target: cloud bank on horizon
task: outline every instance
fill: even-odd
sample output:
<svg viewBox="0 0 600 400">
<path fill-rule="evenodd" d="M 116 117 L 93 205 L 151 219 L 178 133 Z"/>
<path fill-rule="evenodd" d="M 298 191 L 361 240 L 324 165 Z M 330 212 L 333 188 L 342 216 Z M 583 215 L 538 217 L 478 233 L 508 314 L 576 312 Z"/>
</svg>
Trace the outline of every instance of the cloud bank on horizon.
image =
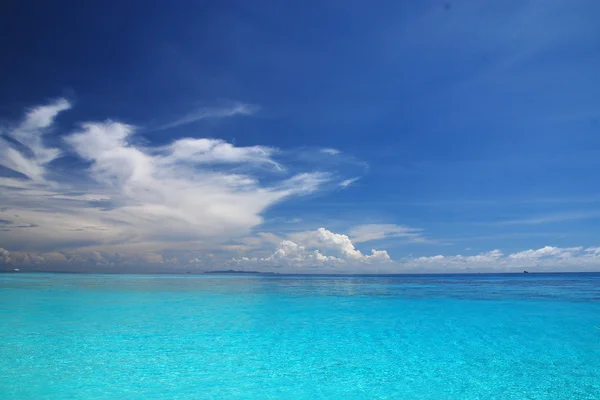
<svg viewBox="0 0 600 400">
<path fill-rule="evenodd" d="M 356 248 L 356 244 L 386 240 L 429 241 L 422 229 L 392 224 L 366 224 L 354 226 L 345 234 L 333 232 L 323 227 L 313 230 L 299 230 L 280 235 L 259 231 L 264 214 L 269 207 L 291 198 L 317 193 L 331 187 L 347 186 L 342 171 L 325 170 L 314 164 L 306 172 L 291 171 L 280 156 L 281 150 L 266 146 L 237 147 L 222 140 L 206 138 L 179 138 L 166 144 L 150 146 L 136 140 L 136 127 L 116 121 L 87 122 L 60 136 L 59 145 L 46 145 L 45 136 L 56 129 L 55 118 L 72 107 L 66 99 L 58 99 L 48 104 L 30 108 L 21 122 L 4 128 L 0 140 L 0 165 L 4 168 L 0 183 L 0 265 L 5 268 L 22 267 L 81 270 L 109 268 L 181 270 L 190 268 L 211 269 L 225 265 L 238 268 L 290 272 L 354 272 L 373 273 L 463 271 L 513 271 L 533 267 L 542 270 L 591 270 L 600 267 L 600 247 L 546 247 L 506 254 L 497 249 L 474 255 L 406 257 L 394 261 L 385 249 L 372 249 L 366 253 Z M 204 112 L 200 118 L 222 118 L 247 113 L 255 108 Z M 328 157 L 339 157 L 342 153 L 331 148 L 316 151 Z M 57 165 L 61 158 L 70 159 L 68 164 Z"/>
</svg>

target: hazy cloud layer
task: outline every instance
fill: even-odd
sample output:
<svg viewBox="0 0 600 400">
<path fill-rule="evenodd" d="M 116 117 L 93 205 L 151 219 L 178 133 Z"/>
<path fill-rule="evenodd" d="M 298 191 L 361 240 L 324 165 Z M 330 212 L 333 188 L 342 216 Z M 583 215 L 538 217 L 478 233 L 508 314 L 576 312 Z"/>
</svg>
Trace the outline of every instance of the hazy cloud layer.
<svg viewBox="0 0 600 400">
<path fill-rule="evenodd" d="M 367 254 L 357 249 L 347 235 L 335 233 L 321 228 L 308 234 L 303 232 L 303 239 L 299 237 L 299 242 L 269 234 L 262 234 L 254 240 L 247 240 L 247 245 L 233 246 L 222 245 L 195 251 L 190 250 L 158 252 L 148 251 L 128 252 L 88 251 L 84 250 L 41 252 L 10 251 L 0 248 L 0 269 L 42 270 L 49 269 L 80 271 L 163 271 L 168 270 L 176 272 L 231 268 L 246 270 L 273 271 L 288 273 L 423 273 L 498 272 L 549 272 L 592 271 L 600 268 L 600 247 L 582 247 L 562 248 L 549 246 L 506 254 L 498 249 L 473 255 L 441 255 L 392 259 L 385 250 L 372 250 Z M 227 255 L 232 251 L 253 252 L 264 243 L 272 243 L 272 250 L 263 256 L 244 256 L 227 259 Z"/>
</svg>

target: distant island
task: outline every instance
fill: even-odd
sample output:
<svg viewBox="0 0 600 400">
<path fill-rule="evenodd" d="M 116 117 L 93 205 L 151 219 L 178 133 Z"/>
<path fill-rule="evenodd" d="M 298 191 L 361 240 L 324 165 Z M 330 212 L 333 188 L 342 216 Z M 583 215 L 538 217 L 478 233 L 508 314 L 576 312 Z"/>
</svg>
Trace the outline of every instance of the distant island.
<svg viewBox="0 0 600 400">
<path fill-rule="evenodd" d="M 250 271 L 226 270 L 215 270 L 213 271 L 207 271 L 202 273 L 207 274 L 255 274 L 270 275 L 274 275 L 279 273 L 274 272 L 270 272 Z"/>
</svg>

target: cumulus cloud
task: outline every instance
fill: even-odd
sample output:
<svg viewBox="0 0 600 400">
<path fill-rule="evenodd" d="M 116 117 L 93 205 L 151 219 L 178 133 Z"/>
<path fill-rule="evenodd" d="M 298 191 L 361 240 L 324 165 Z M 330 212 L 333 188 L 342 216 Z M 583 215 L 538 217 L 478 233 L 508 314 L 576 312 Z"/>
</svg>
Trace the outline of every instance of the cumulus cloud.
<svg viewBox="0 0 600 400">
<path fill-rule="evenodd" d="M 600 269 L 600 247 L 576 247 L 562 248 L 549 246 L 507 254 L 498 249 L 473 255 L 439 255 L 419 257 L 409 257 L 392 260 L 386 250 L 371 250 L 371 254 L 364 254 L 357 249 L 349 236 L 332 232 L 323 228 L 314 231 L 293 233 L 279 243 L 273 253 L 262 257 L 240 257 L 233 260 L 234 265 L 245 267 L 249 266 L 255 269 L 284 268 L 287 273 L 313 267 L 320 272 L 401 273 L 500 272 L 521 272 L 525 269 L 535 272 L 578 271 L 590 271 Z M 365 241 L 372 240 L 370 236 L 364 236 Z"/>
<path fill-rule="evenodd" d="M 65 250 L 69 248 L 84 248 L 103 251 L 114 250 L 131 253 L 160 251 L 167 248 L 184 249 L 205 249 L 232 238 L 247 235 L 251 229 L 261 223 L 266 209 L 288 198 L 313 193 L 327 185 L 335 186 L 342 177 L 330 169 L 331 164 L 322 170 L 314 163 L 286 168 L 278 150 L 267 146 L 238 147 L 219 139 L 197 138 L 181 138 L 160 146 L 139 144 L 134 126 L 115 121 L 82 123 L 75 131 L 60 135 L 63 145 L 59 150 L 45 145 L 44 135 L 51 130 L 57 114 L 71 107 L 66 100 L 60 99 L 49 104 L 31 109 L 20 124 L 6 129 L 0 147 L 0 165 L 18 175 L 0 177 L 0 219 L 8 222 L 0 232 L 0 244 L 10 250 Z M 199 113 L 197 117 L 242 115 L 252 113 L 255 108 L 238 104 L 234 109 Z M 69 175 L 62 172 L 75 162 L 86 165 L 85 169 Z M 53 168 L 55 162 L 64 168 Z"/>
<path fill-rule="evenodd" d="M 320 228 L 314 231 L 302 232 L 289 235 L 293 240 L 287 239 L 280 242 L 275 251 L 270 256 L 260 258 L 256 257 L 252 258 L 244 257 L 233 261 L 243 264 L 268 265 L 273 266 L 314 267 L 318 266 L 355 268 L 361 265 L 386 263 L 391 261 L 386 250 L 371 250 L 371 254 L 364 254 L 356 248 L 347 235 L 335 233 L 324 228 Z"/>
<path fill-rule="evenodd" d="M 288 240 L 283 240 L 278 246 L 276 251 L 271 255 L 263 259 L 266 262 L 273 262 L 279 264 L 291 264 L 299 266 L 310 264 L 320 264 L 328 262 L 333 263 L 337 263 L 343 260 L 334 256 L 325 256 L 318 250 L 309 250 L 305 247 Z"/>
</svg>

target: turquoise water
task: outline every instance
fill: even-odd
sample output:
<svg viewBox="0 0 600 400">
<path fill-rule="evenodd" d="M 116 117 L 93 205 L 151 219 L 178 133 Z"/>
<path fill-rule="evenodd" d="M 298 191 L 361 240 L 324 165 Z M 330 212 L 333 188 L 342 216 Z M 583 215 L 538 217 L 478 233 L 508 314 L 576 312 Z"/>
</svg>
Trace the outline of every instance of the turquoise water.
<svg viewBox="0 0 600 400">
<path fill-rule="evenodd" d="M 1 274 L 0 279 L 0 399 L 486 399 L 600 399 L 600 274 L 398 276 L 394 277 L 195 276 L 73 275 L 65 274 Z"/>
</svg>

